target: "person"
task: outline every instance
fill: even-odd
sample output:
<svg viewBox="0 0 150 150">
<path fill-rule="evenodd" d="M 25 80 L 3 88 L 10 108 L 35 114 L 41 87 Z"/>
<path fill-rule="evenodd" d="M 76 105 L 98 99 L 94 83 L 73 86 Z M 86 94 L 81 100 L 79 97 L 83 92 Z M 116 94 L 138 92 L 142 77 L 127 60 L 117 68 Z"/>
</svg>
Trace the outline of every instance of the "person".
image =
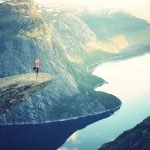
<svg viewBox="0 0 150 150">
<path fill-rule="evenodd" d="M 35 61 L 35 65 L 33 69 L 37 71 L 36 72 L 38 75 L 40 65 L 40 61 L 38 57 L 37 57 Z"/>
</svg>

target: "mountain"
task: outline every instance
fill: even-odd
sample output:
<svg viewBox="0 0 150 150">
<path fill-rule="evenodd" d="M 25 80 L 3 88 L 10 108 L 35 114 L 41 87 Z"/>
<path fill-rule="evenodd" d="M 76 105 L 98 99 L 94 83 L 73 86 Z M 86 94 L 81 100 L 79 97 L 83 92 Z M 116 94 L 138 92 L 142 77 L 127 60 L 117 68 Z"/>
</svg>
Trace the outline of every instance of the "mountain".
<svg viewBox="0 0 150 150">
<path fill-rule="evenodd" d="M 146 150 L 150 149 L 150 117 L 147 118 L 142 122 L 133 128 L 127 131 L 126 131 L 123 133 L 117 138 L 113 141 L 109 143 L 103 145 L 99 150 L 128 150 L 126 149 L 131 150 Z"/>
<path fill-rule="evenodd" d="M 84 12 L 78 13 L 78 15 L 88 26 L 96 35 L 96 37 L 102 42 L 99 44 L 97 44 L 97 47 L 109 52 L 113 52 L 116 53 L 121 52 L 123 51 L 122 55 L 128 55 L 126 54 L 133 56 L 138 55 L 138 53 L 144 53 L 150 50 L 150 40 L 149 42 L 150 36 L 150 24 L 148 21 L 140 19 L 129 14 L 125 12 L 111 12 L 107 11 L 101 12 L 95 11 L 97 12 L 86 12 L 82 11 Z"/>
<path fill-rule="evenodd" d="M 88 25 L 100 40 L 108 40 L 115 36 L 121 35 L 126 37 L 129 43 L 140 42 L 149 42 L 149 39 L 150 35 L 148 34 L 150 31 L 150 25 L 148 21 L 137 18 L 127 13 L 123 12 L 111 12 L 107 11 L 102 13 L 99 12 L 91 13 L 84 13 L 78 14 L 81 19 Z"/>
<path fill-rule="evenodd" d="M 0 116 L 0 124 L 15 124 L 20 123 L 24 124 L 33 123 L 42 123 L 65 119 L 75 118 L 99 113 L 115 109 L 120 107 L 121 103 L 119 99 L 113 95 L 102 92 L 98 92 L 94 91 L 94 87 L 98 84 L 103 84 L 104 80 L 94 76 L 87 72 L 87 66 L 92 63 L 98 60 L 109 56 L 109 54 L 105 54 L 103 55 L 97 51 L 87 51 L 84 45 L 92 41 L 94 36 L 93 33 L 86 24 L 81 21 L 78 17 L 64 13 L 55 14 L 54 12 L 48 13 L 44 10 L 42 10 L 35 5 L 34 1 L 30 0 L 14 0 L 6 2 L 0 4 L 0 18 L 1 22 L 0 27 L 0 78 L 23 73 L 32 72 L 34 61 L 37 55 L 40 59 L 41 64 L 39 73 L 44 72 L 51 74 L 55 78 L 53 82 L 43 90 L 34 95 L 23 103 L 14 107 L 10 111 L 5 114 Z M 54 19 L 55 16 L 59 20 L 58 25 Z"/>
<path fill-rule="evenodd" d="M 8 112 L 0 117 L 0 124 L 29 123 L 42 123 L 65 119 L 74 118 L 96 114 L 109 110 L 121 107 L 121 101 L 116 97 L 108 93 L 94 91 L 95 86 L 105 84 L 105 80 L 92 75 L 88 70 L 89 66 L 102 61 L 120 55 L 125 58 L 149 52 L 149 40 L 150 24 L 143 20 L 134 17 L 128 14 L 121 12 L 111 14 L 90 13 L 76 13 L 69 11 L 59 10 L 59 8 L 50 8 L 40 7 L 35 4 L 33 0 L 12 0 L 0 4 L 0 54 L 0 76 L 1 78 L 13 75 L 32 72 L 34 61 L 37 56 L 41 59 L 40 72 L 45 72 L 55 77 L 54 81 L 43 90 L 34 95 L 22 104 L 14 107 Z M 23 115 L 18 115 L 21 111 Z M 139 44 L 140 41 L 144 44 Z M 122 22 L 126 19 L 125 23 Z M 135 40 L 138 43 L 134 43 Z"/>
<path fill-rule="evenodd" d="M 51 76 L 47 74 L 42 73 L 39 75 L 38 76 L 32 73 L 27 73 L 29 74 L 24 74 L 13 76 L 2 78 L 0 78 L 0 115 L 5 113 L 10 110 L 13 106 L 18 105 L 29 98 L 32 95 L 36 92 L 41 90 L 42 89 L 46 86 L 53 80 Z"/>
</svg>

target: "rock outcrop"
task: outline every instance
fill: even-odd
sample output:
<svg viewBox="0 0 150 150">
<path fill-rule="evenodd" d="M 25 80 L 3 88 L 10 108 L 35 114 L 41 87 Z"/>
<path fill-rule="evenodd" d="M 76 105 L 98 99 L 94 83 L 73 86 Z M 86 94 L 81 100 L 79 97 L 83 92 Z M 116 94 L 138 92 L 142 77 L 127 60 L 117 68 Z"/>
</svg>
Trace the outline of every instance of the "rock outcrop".
<svg viewBox="0 0 150 150">
<path fill-rule="evenodd" d="M 133 44 L 133 41 L 139 42 L 140 41 L 149 42 L 150 24 L 147 22 L 124 13 L 116 13 L 99 16 L 99 12 L 93 15 L 89 14 L 85 15 L 81 12 L 75 13 L 71 11 L 65 11 L 55 7 L 46 9 L 45 7 L 38 7 L 33 0 L 12 0 L 0 4 L 0 54 L 0 76 L 1 78 L 18 74 L 23 73 L 31 72 L 33 67 L 34 61 L 37 56 L 40 58 L 40 71 L 48 73 L 55 77 L 55 80 L 43 90 L 37 93 L 23 103 L 15 107 L 5 114 L 0 116 L 0 124 L 31 123 L 42 123 L 59 120 L 91 115 L 104 112 L 112 109 L 119 108 L 121 104 L 120 100 L 116 97 L 110 94 L 94 91 L 94 87 L 98 85 L 102 85 L 106 82 L 102 79 L 94 76 L 87 71 L 87 67 L 97 62 L 116 55 L 121 51 L 125 53 L 131 51 L 133 52 L 138 47 L 138 51 L 146 53 L 150 46 L 146 44 L 143 48 L 138 46 L 128 50 L 128 45 Z M 122 20 L 127 20 L 123 24 Z M 112 52 L 111 47 L 115 47 Z M 135 28 L 139 27 L 140 31 Z M 127 48 L 127 52 L 123 50 Z M 95 30 L 94 26 L 97 25 Z M 113 53 L 108 53 L 108 51 Z"/>
<path fill-rule="evenodd" d="M 65 13 L 48 12 L 37 7 L 32 0 L 15 0 L 6 2 L 0 4 L 0 10 L 1 14 L 0 18 L 1 22 L 0 27 L 0 76 L 1 78 L 22 73 L 32 72 L 34 61 L 37 56 L 40 58 L 40 71 L 48 73 L 55 77 L 55 80 L 43 90 L 37 93 L 23 103 L 16 106 L 5 114 L 0 116 L 0 124 L 38 123 L 42 123 L 65 119 L 68 119 L 85 116 L 96 114 L 120 107 L 121 103 L 118 98 L 110 94 L 94 91 L 94 87 L 98 84 L 103 83 L 103 79 L 94 76 L 87 72 L 87 66 L 92 63 L 100 59 L 105 58 L 97 51 L 88 52 L 84 46 L 92 40 L 93 32 L 91 32 L 87 25 L 76 17 Z"/>
<path fill-rule="evenodd" d="M 19 104 L 25 101 L 26 100 L 36 92 L 40 91 L 41 90 L 52 81 L 52 78 L 49 74 L 45 73 L 41 73 L 38 75 L 37 75 L 34 73 L 27 73 L 29 74 L 24 74 L 18 75 L 2 78 L 0 78 L 0 115 L 8 111 L 14 106 Z"/>
<path fill-rule="evenodd" d="M 149 117 L 143 121 L 143 122 L 139 124 L 135 127 L 134 128 L 127 131 L 126 131 L 122 134 L 115 140 L 109 143 L 103 145 L 99 150 L 149 150 L 150 148 L 150 117 Z"/>
</svg>

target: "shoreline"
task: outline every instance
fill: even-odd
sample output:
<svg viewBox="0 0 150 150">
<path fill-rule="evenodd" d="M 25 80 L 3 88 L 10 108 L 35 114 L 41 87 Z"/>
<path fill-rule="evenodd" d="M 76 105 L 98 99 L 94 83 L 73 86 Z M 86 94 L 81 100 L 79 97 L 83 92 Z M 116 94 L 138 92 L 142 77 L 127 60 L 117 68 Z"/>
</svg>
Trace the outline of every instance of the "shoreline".
<svg viewBox="0 0 150 150">
<path fill-rule="evenodd" d="M 54 121 L 50 121 L 41 123 L 25 123 L 11 124 L 3 124 L 5 125 L 1 124 L 0 127 L 5 126 L 17 126 L 32 125 L 41 125 L 55 123 L 59 123 L 69 121 L 73 121 L 79 119 L 85 119 L 89 117 L 93 117 L 101 115 L 105 115 L 105 113 L 111 113 L 112 114 L 118 110 L 119 110 L 122 104 L 120 104 L 120 105 L 116 107 L 111 109 L 107 109 L 104 111 L 97 113 L 87 115 L 83 116 L 76 117 L 64 119 Z"/>
<path fill-rule="evenodd" d="M 14 126 L 25 125 L 40 125 L 54 123 L 64 122 L 78 119 L 82 119 L 83 117 L 83 119 L 89 117 L 93 117 L 99 115 L 105 115 L 105 113 L 110 113 L 108 112 L 112 113 L 111 112 L 113 113 L 118 110 L 119 110 L 122 104 L 122 101 L 121 104 L 118 106 L 114 108 L 104 110 L 104 111 L 99 112 L 91 114 L 85 115 L 74 117 L 64 119 L 54 120 L 44 122 L 38 123 L 34 122 L 36 123 L 14 123 L 16 124 L 12 123 L 4 124 L 0 124 L 0 127 L 5 126 L 12 126 L 16 125 Z M 92 66 L 94 67 L 100 64 L 101 63 L 108 62 L 106 61 L 117 59 L 119 57 L 120 59 L 120 56 L 117 56 L 113 57 L 106 59 L 102 61 L 99 61 L 94 64 L 87 67 L 87 71 L 89 67 Z M 102 83 L 100 83 L 95 86 L 94 89 L 94 91 L 97 87 L 102 86 L 105 84 L 109 84 L 109 82 L 108 82 L 103 79 L 105 81 Z M 105 93 L 108 94 L 110 93 Z"/>
<path fill-rule="evenodd" d="M 36 124 L 8 125 L 0 125 L 0 129 L 1 135 L 2 138 L 0 142 L 0 146 L 3 150 L 14 149 L 20 149 L 24 150 L 29 149 L 34 149 L 39 150 L 43 149 L 48 150 L 48 149 L 55 150 L 61 147 L 71 135 L 75 132 L 79 130 L 81 130 L 87 126 L 92 124 L 96 122 L 107 118 L 111 116 L 115 113 L 115 110 L 117 110 L 121 107 L 115 107 L 117 108 L 110 109 L 104 112 L 103 112 L 93 115 L 85 117 L 80 117 L 75 119 L 56 121 L 58 122 L 53 122 L 40 124 Z M 7 143 L 8 141 L 12 141 L 8 144 Z"/>
<path fill-rule="evenodd" d="M 101 60 L 91 65 L 87 66 L 87 72 L 92 72 L 96 67 L 102 63 L 109 62 L 109 61 L 113 61 L 113 60 L 123 57 L 120 55 L 118 56 L 116 56 L 104 59 L 105 60 Z"/>
</svg>

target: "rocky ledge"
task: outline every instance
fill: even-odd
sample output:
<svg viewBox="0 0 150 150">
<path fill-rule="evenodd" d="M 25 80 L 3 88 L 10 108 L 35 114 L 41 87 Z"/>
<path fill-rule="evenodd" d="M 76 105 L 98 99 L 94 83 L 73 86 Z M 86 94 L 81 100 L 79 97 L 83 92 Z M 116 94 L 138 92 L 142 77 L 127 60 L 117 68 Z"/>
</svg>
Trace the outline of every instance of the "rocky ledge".
<svg viewBox="0 0 150 150">
<path fill-rule="evenodd" d="M 141 123 L 134 127 L 134 128 L 124 132 L 124 133 L 119 136 L 116 140 L 109 143 L 103 145 L 99 150 L 150 150 L 150 116 Z"/>
<path fill-rule="evenodd" d="M 38 76 L 34 73 L 28 73 L 26 74 L 22 74 L 8 77 L 2 78 L 0 78 L 0 114 L 2 114 L 10 110 L 11 107 L 19 104 L 26 100 L 36 92 L 42 89 L 43 88 L 52 81 L 52 77 L 49 74 L 45 73 L 40 73 Z"/>
</svg>

